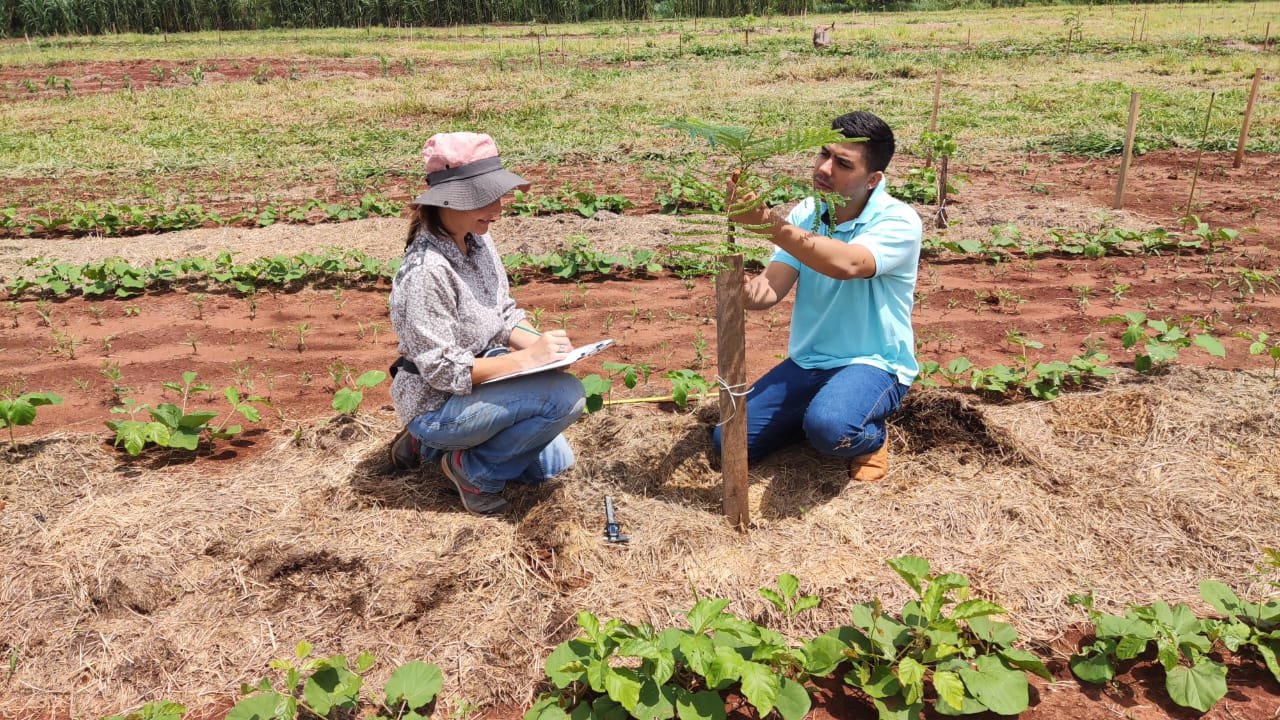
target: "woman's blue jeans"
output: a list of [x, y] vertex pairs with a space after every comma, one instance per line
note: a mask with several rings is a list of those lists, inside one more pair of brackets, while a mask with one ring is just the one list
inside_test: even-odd
[[[851, 458], [877, 451], [886, 442], [885, 419], [898, 408], [909, 387], [898, 382], [896, 376], [879, 368], [860, 364], [825, 370], [804, 369], [788, 358], [776, 366], [755, 383], [747, 396], [747, 424], [748, 462], [753, 463], [785, 447], [805, 439], [822, 454]], [[717, 454], [721, 451], [721, 427], [715, 427], [712, 437]]]
[[467, 480], [484, 492], [500, 492], [510, 480], [534, 485], [564, 472], [574, 464], [574, 454], [567, 440], [561, 433], [581, 415], [585, 407], [584, 390], [578, 379], [564, 372], [549, 371], [489, 384], [475, 385], [470, 394], [453, 396], [439, 409], [417, 416], [408, 425], [409, 432], [421, 442], [424, 461], [437, 461], [442, 451], [463, 450], [463, 472]]

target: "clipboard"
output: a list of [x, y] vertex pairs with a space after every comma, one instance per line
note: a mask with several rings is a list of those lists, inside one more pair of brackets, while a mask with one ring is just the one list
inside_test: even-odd
[[570, 351], [564, 358], [535, 367], [522, 370], [486, 380], [479, 384], [483, 385], [523, 376], [566, 367], [580, 360], [597, 354], [614, 344], [613, 340], [608, 338], [595, 342], [579, 346]]

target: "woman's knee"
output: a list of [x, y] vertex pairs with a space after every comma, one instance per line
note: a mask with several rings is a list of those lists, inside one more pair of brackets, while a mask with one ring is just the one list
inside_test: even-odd
[[548, 377], [546, 386], [549, 401], [556, 410], [555, 415], [560, 416], [571, 417], [575, 419], [585, 411], [585, 392], [580, 380], [570, 374], [561, 372], [547, 373]]

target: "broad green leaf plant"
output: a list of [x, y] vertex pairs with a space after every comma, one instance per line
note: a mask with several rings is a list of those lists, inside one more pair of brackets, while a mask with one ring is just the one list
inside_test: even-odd
[[342, 387], [335, 392], [332, 402], [332, 408], [342, 415], [355, 415], [364, 399], [364, 390], [372, 388], [383, 382], [387, 376], [385, 372], [378, 370], [370, 370], [362, 374], [352, 382], [353, 387]]
[[1219, 340], [1208, 333], [1190, 334], [1184, 329], [1171, 321], [1148, 318], [1142, 311], [1131, 311], [1121, 315], [1109, 316], [1102, 323], [1126, 323], [1126, 328], [1121, 338], [1121, 344], [1126, 349], [1137, 347], [1135, 354], [1134, 367], [1139, 373], [1148, 374], [1157, 372], [1176, 360], [1181, 350], [1194, 345], [1215, 357], [1225, 357], [1225, 348]]
[[631, 717], [640, 720], [723, 720], [726, 716], [724, 691], [738, 691], [762, 718], [775, 710], [785, 720], [801, 720], [811, 707], [811, 700], [802, 683], [805, 677], [803, 653], [779, 634], [726, 611], [728, 599], [699, 599], [686, 616], [689, 628], [670, 628], [660, 631], [647, 624], [634, 625], [615, 619], [604, 622], [588, 611], [579, 612], [578, 622], [583, 634], [558, 646], [546, 660], [546, 674], [556, 691], [542, 695], [525, 715], [525, 720], [578, 720]]
[[11, 399], [0, 399], [0, 428], [8, 428], [9, 442], [9, 449], [14, 452], [17, 448], [13, 427], [18, 426], [27, 426], [33, 423], [37, 414], [36, 408], [40, 406], [61, 404], [62, 397], [54, 393], [44, 392], [30, 392]]
[[388, 679], [381, 704], [361, 696], [365, 675], [377, 661], [371, 653], [363, 652], [351, 663], [344, 654], [321, 658], [312, 657], [313, 644], [303, 641], [296, 646], [294, 658], [272, 660], [269, 666], [279, 674], [277, 686], [270, 678], [263, 678], [257, 685], [241, 687], [242, 699], [227, 713], [226, 720], [295, 720], [306, 717], [332, 718], [354, 717], [362, 705], [373, 704], [379, 708], [376, 717], [382, 720], [424, 720], [429, 717], [433, 702], [443, 686], [443, 675], [437, 665], [415, 661], [397, 667]]
[[[1165, 671], [1165, 685], [1171, 699], [1179, 705], [1206, 712], [1227, 694], [1227, 666], [1211, 655], [1222, 648], [1243, 657], [1255, 655], [1280, 682], [1280, 596], [1253, 603], [1243, 600], [1228, 585], [1216, 580], [1205, 580], [1199, 584], [1200, 598], [1222, 615], [1222, 619], [1196, 617], [1187, 605], [1157, 601], [1148, 605], [1130, 605], [1121, 616], [1096, 611], [1091, 594], [1072, 596], [1069, 601], [1085, 609], [1095, 629], [1095, 640], [1070, 659], [1071, 670], [1081, 681], [1104, 684], [1114, 678], [1122, 662], [1135, 660], [1154, 643], [1157, 661]], [[1268, 549], [1266, 558], [1280, 569], [1280, 555]]]
[[[126, 399], [121, 406], [111, 408], [111, 413], [129, 415], [128, 419], [107, 421], [106, 426], [115, 433], [114, 446], [123, 446], [130, 455], [139, 455], [147, 445], [192, 451], [196, 450], [203, 436], [212, 441], [233, 437], [244, 431], [241, 425], [227, 425], [231, 418], [237, 413], [250, 422], [259, 422], [262, 416], [255, 404], [268, 404], [267, 399], [255, 395], [243, 396], [237, 387], [226, 387], [222, 395], [230, 406], [221, 423], [213, 425], [212, 421], [223, 413], [216, 411], [188, 411], [188, 401], [193, 393], [209, 391], [208, 385], [195, 382], [197, 373], [184, 372], [182, 383], [164, 382], [164, 387], [181, 393], [181, 405], [165, 402], [153, 406]], [[150, 420], [137, 419], [144, 411], [150, 416]]]
[[919, 718], [927, 700], [926, 683], [931, 684], [936, 699], [932, 710], [941, 715], [962, 715], [988, 711], [1003, 715], [1017, 715], [1029, 707], [1027, 672], [1052, 679], [1042, 661], [1029, 652], [1015, 647], [1018, 637], [1012, 625], [991, 619], [1007, 612], [994, 602], [970, 598], [968, 578], [954, 573], [935, 574], [926, 559], [915, 556], [902, 556], [886, 562], [910, 587], [917, 598], [906, 603], [898, 617], [886, 613], [878, 599], [853, 607], [851, 625], [839, 627], [805, 644], [806, 670], [814, 676], [828, 675], [847, 662], [850, 666], [843, 679], [869, 696], [881, 720], [911, 720]]

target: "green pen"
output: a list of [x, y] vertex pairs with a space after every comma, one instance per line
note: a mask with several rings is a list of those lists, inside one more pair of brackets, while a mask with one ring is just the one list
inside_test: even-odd
[[538, 331], [519, 324], [517, 324], [515, 329], [520, 329], [533, 334], [537, 336], [541, 336], [543, 334]]

